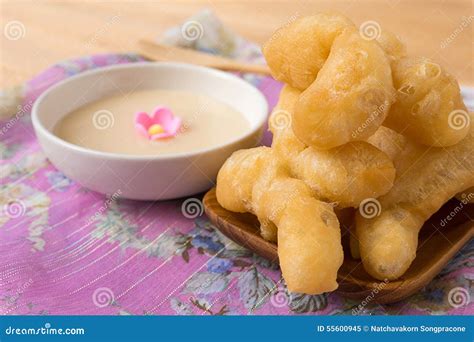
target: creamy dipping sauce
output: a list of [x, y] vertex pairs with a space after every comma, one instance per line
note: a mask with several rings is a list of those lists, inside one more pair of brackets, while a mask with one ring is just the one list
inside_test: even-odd
[[[149, 90], [140, 90], [129, 94], [110, 96], [88, 104], [73, 111], [60, 120], [54, 129], [54, 134], [67, 142], [94, 150], [105, 152], [136, 155], [159, 155], [198, 151], [220, 145], [238, 138], [249, 131], [250, 125], [246, 118], [239, 112], [219, 101], [208, 96], [185, 91], [153, 89]], [[183, 122], [180, 131], [175, 137], [155, 141], [149, 140], [136, 131], [134, 125], [134, 117], [136, 112], [144, 111], [151, 115], [157, 106], [165, 106], [171, 109]]]

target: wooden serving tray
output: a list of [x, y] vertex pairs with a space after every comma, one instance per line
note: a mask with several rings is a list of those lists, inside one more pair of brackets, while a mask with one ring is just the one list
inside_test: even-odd
[[[456, 207], [462, 206], [458, 200], [452, 199], [427, 221], [420, 232], [418, 249], [416, 258], [405, 274], [400, 278], [385, 284], [381, 281], [373, 278], [365, 271], [360, 261], [352, 258], [349, 253], [348, 242], [349, 233], [343, 231], [344, 261], [338, 273], [338, 293], [347, 298], [363, 300], [369, 295], [374, 296], [373, 301], [382, 304], [397, 302], [410, 296], [429, 283], [458, 251], [474, 236], [474, 204], [463, 205], [461, 210], [449, 221], [443, 227], [441, 223]], [[278, 262], [277, 245], [262, 238], [259, 233], [259, 224], [255, 215], [230, 212], [220, 206], [216, 198], [215, 187], [204, 195], [203, 201], [205, 212], [216, 227], [224, 234], [235, 242], [270, 260]]]

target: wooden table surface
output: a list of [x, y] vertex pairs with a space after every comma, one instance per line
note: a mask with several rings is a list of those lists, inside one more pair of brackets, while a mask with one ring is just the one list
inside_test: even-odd
[[[0, 39], [0, 88], [16, 85], [28, 79], [46, 67], [60, 60], [93, 53], [135, 51], [137, 39], [142, 37], [155, 38], [167, 28], [182, 23], [191, 15], [204, 8], [210, 8], [231, 28], [243, 36], [260, 43], [264, 42], [275, 29], [295, 17], [330, 10], [338, 11], [348, 16], [358, 24], [372, 19], [384, 27], [398, 34], [407, 45], [410, 54], [431, 57], [449, 70], [461, 83], [474, 85], [473, 68], [473, 38], [474, 18], [471, 0], [447, 0], [443, 1], [425, 0], [371, 0], [261, 1], [138, 1], [38, 1], [0, 0], [0, 22], [3, 33]], [[118, 20], [110, 21], [115, 16], [119, 16]]]

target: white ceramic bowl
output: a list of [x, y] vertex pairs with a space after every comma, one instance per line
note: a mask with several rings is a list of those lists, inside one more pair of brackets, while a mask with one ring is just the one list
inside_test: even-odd
[[[178, 63], [159, 63], [145, 62], [108, 67], [86, 72], [62, 81], [41, 95], [35, 103], [32, 110], [32, 119], [35, 132], [46, 155], [53, 164], [66, 175], [86, 187], [104, 194], [120, 194], [121, 197], [142, 200], [161, 200], [189, 196], [206, 190], [212, 186], [218, 171], [225, 160], [236, 150], [255, 146], [261, 137], [268, 110], [264, 96], [254, 87], [236, 76], [208, 68]], [[66, 142], [53, 134], [53, 129], [58, 121], [67, 114], [77, 108], [106, 96], [118, 93], [117, 84], [123, 92], [139, 89], [148, 89], [152, 88], [185, 90], [208, 95], [229, 105], [244, 115], [250, 123], [249, 131], [237, 139], [229, 141], [221, 145], [196, 152], [157, 156], [134, 156], [122, 154], [106, 153], [85, 148]]]

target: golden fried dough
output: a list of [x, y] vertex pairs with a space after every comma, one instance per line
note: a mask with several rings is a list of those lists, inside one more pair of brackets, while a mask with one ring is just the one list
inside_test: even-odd
[[378, 279], [395, 279], [401, 276], [408, 268], [415, 257], [417, 247], [419, 231], [425, 221], [447, 201], [460, 191], [474, 185], [474, 132], [472, 128], [468, 136], [454, 146], [443, 148], [427, 147], [407, 141], [403, 149], [394, 160], [394, 164], [397, 170], [397, 174], [394, 185], [388, 193], [377, 199], [380, 211], [373, 215], [364, 214], [364, 209], [360, 208], [359, 212], [356, 216], [356, 229], [359, 242], [360, 252], [364, 267], [372, 276]]
[[297, 100], [301, 92], [295, 88], [288, 85], [286, 85], [281, 89], [279, 100], [269, 119], [269, 128], [273, 135], [272, 147], [280, 157], [282, 159], [289, 164], [296, 158], [298, 154], [304, 150], [307, 146], [296, 137], [291, 127], [292, 115]]
[[362, 200], [369, 197], [377, 197], [388, 192], [392, 185], [395, 177], [395, 169], [390, 159], [382, 152], [368, 143], [360, 141], [350, 143], [328, 150], [318, 150], [305, 146], [294, 134], [291, 128], [291, 120], [287, 120], [294, 110], [294, 105], [300, 93], [298, 90], [289, 86], [285, 86], [280, 93], [280, 99], [269, 121], [270, 129], [274, 135], [272, 144], [272, 148], [289, 166], [292, 176], [306, 182], [315, 192], [319, 199], [336, 203], [340, 207], [357, 207]]
[[367, 139], [367, 143], [368, 142], [382, 151], [393, 161], [397, 161], [398, 160], [397, 156], [405, 149], [406, 144], [408, 144], [408, 140], [402, 135], [389, 128], [382, 126], [380, 126], [378, 130], [372, 136]]
[[274, 78], [301, 90], [306, 89], [316, 78], [317, 74], [325, 62], [330, 52], [331, 47], [335, 38], [347, 27], [353, 27], [353, 23], [344, 16], [336, 14], [318, 14], [316, 15], [299, 18], [285, 25], [276, 31], [263, 47], [263, 53]]
[[385, 52], [387, 56], [391, 62], [395, 62], [401, 58], [406, 56], [406, 49], [405, 45], [401, 42], [397, 36], [391, 32], [383, 29], [380, 33], [376, 40], [380, 45]]
[[343, 261], [343, 253], [341, 243], [341, 235], [337, 218], [331, 205], [319, 201], [310, 197], [296, 197], [293, 201], [289, 202], [283, 215], [278, 225], [278, 250], [281, 269], [289, 290], [293, 292], [316, 294], [335, 290], [338, 286], [336, 281], [337, 277], [337, 272]]
[[440, 66], [427, 58], [403, 58], [396, 62], [392, 67], [394, 85], [397, 90], [397, 100], [392, 106], [384, 125], [389, 127], [409, 137], [418, 143], [430, 146], [451, 146], [462, 140], [468, 134], [470, 123], [470, 118], [461, 97], [460, 91], [457, 81]]
[[290, 291], [314, 294], [337, 289], [337, 272], [343, 261], [340, 227], [351, 236], [349, 243], [353, 258], [361, 258], [365, 269], [375, 278], [383, 280], [399, 278], [408, 268], [416, 255], [419, 231], [425, 221], [456, 193], [464, 204], [470, 201], [474, 187], [474, 133], [470, 123], [472, 119], [462, 102], [457, 82], [437, 64], [428, 59], [407, 57], [404, 44], [393, 34], [376, 26], [376, 35], [367, 36], [364, 25], [357, 29], [350, 20], [338, 14], [320, 14], [294, 20], [276, 31], [262, 49], [274, 77], [285, 83], [278, 103], [269, 119], [269, 127], [273, 134], [272, 148], [262, 147], [235, 152], [222, 166], [217, 179], [217, 201], [230, 211], [254, 213], [260, 222], [260, 233], [266, 240], [278, 242], [278, 252], [283, 276]]
[[256, 178], [266, 166], [266, 164], [269, 160], [265, 148], [241, 150], [235, 152], [227, 160], [221, 168], [218, 174], [217, 179], [216, 196], [221, 206], [228, 210], [235, 212], [253, 212], [252, 203], [252, 193]]
[[[217, 201], [225, 208], [232, 211], [247, 211], [255, 214], [262, 224], [262, 236], [273, 240], [273, 235], [278, 234], [278, 253], [283, 275], [290, 291], [309, 293], [320, 293], [334, 290], [337, 286], [337, 271], [344, 260], [338, 221], [332, 206], [314, 198], [312, 191], [303, 181], [289, 177], [289, 172], [273, 150], [267, 147], [259, 147], [252, 149], [237, 151], [225, 162], [218, 175], [217, 182]], [[298, 257], [294, 254], [298, 250]]]
[[357, 207], [365, 198], [377, 197], [388, 192], [392, 186], [395, 178], [395, 168], [387, 155], [367, 142], [360, 141], [346, 144], [330, 150], [317, 150], [309, 147], [299, 154], [294, 165], [291, 169], [296, 177], [306, 182], [315, 192], [318, 198], [330, 202], [335, 202], [340, 207]]
[[363, 140], [372, 135], [385, 119], [391, 105], [395, 98], [389, 61], [384, 51], [376, 42], [367, 40], [361, 37], [357, 31], [347, 30], [335, 39], [329, 56], [318, 74], [316, 79], [299, 97], [294, 110], [292, 124], [293, 131], [298, 138], [307, 145], [319, 149], [327, 149], [339, 146], [350, 141]]

